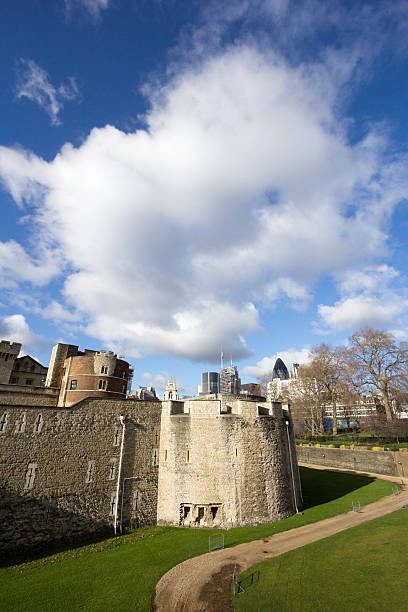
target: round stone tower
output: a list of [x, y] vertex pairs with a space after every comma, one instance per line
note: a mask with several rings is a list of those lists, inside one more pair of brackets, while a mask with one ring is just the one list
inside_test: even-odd
[[158, 523], [196, 527], [229, 527], [273, 522], [292, 515], [303, 507], [292, 422], [289, 409], [276, 402], [264, 402], [232, 395], [219, 394], [210, 398], [195, 398], [187, 400], [163, 402], [161, 428], [158, 497]]

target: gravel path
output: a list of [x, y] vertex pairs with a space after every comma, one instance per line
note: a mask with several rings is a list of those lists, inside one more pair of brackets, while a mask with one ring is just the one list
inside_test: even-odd
[[[408, 505], [408, 494], [405, 489], [399, 496], [392, 495], [362, 508], [358, 513], [352, 511], [265, 538], [207, 554], [187, 560], [173, 568], [163, 576], [157, 584], [153, 610], [157, 612], [211, 612], [232, 611], [231, 594], [232, 574], [235, 563], [239, 573], [253, 565], [268, 558], [274, 557], [289, 551], [398, 510], [403, 499]], [[401, 483], [402, 478], [369, 474], [373, 476]], [[307, 466], [327, 470], [327, 466]]]

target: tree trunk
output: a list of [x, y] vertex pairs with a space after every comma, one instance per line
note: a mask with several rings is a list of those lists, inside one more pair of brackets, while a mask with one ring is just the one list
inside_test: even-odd
[[383, 401], [385, 409], [387, 422], [388, 421], [392, 421], [393, 419], [393, 414], [391, 406], [389, 400], [388, 395], [386, 391], [383, 391]]
[[333, 436], [336, 436], [338, 432], [337, 416], [337, 412], [336, 397], [334, 393], [332, 393], [332, 398], [333, 418]]

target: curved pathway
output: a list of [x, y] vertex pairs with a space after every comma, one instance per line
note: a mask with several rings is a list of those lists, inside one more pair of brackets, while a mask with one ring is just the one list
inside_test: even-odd
[[[404, 484], [404, 489], [399, 496], [392, 495], [364, 507], [358, 512], [352, 511], [265, 538], [192, 558], [174, 567], [161, 578], [156, 587], [154, 606], [155, 612], [213, 612], [233, 610], [230, 595], [233, 569], [236, 563], [239, 573], [253, 565], [267, 559], [281, 554], [393, 512], [399, 509], [402, 501], [408, 504], [408, 495], [405, 489], [406, 479], [362, 472], [351, 471]], [[321, 466], [307, 465], [314, 468], [337, 471], [347, 471]]]

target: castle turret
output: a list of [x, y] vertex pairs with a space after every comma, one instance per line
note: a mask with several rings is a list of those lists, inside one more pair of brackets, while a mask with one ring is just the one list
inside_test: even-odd
[[162, 524], [198, 527], [229, 527], [272, 522], [290, 516], [301, 508], [302, 500], [292, 422], [289, 408], [284, 409], [279, 402], [266, 402], [234, 395], [221, 394], [217, 396], [192, 398], [187, 400], [163, 402], [161, 426], [158, 503], [158, 523]]
[[166, 386], [164, 393], [163, 398], [164, 401], [173, 400], [178, 400], [179, 398], [178, 391], [176, 385], [176, 381], [173, 379], [169, 379]]
[[0, 343], [0, 384], [7, 384], [9, 383], [15, 360], [18, 356], [21, 348], [21, 343], [13, 342], [2, 340]]

